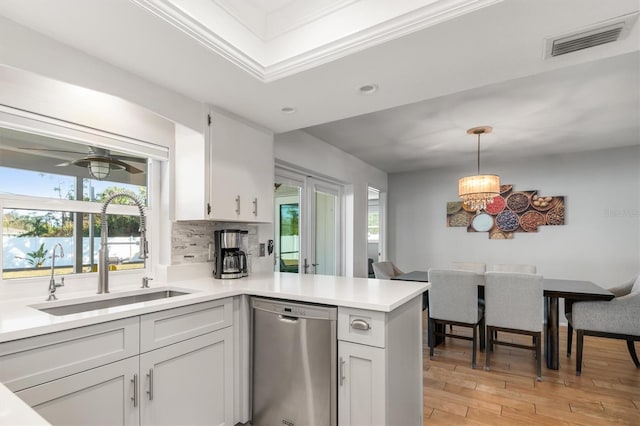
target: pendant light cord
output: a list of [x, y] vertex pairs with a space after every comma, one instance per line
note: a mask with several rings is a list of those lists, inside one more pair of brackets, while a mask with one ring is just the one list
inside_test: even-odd
[[480, 137], [481, 133], [477, 133], [478, 137], [477, 152], [477, 175], [480, 175]]

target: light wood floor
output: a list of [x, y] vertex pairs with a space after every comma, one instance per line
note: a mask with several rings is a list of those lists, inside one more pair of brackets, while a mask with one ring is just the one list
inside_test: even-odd
[[[585, 337], [582, 376], [575, 376], [575, 337], [572, 358], [566, 358], [567, 327], [560, 327], [560, 370], [547, 370], [543, 365], [543, 382], [536, 382], [533, 351], [504, 347], [496, 347], [491, 358], [491, 371], [484, 371], [484, 353], [478, 352], [477, 369], [471, 369], [471, 342], [458, 339], [447, 338], [445, 344], [437, 347], [433, 360], [429, 359], [428, 344], [424, 344], [424, 425], [446, 424], [451, 425], [516, 425], [520, 424], [551, 425], [640, 425], [640, 369], [636, 369], [628, 354], [624, 341], [591, 337]], [[530, 344], [530, 338], [516, 335], [513, 340]], [[464, 328], [454, 327], [455, 333], [464, 332]], [[640, 344], [636, 343], [636, 349], [640, 354]]]

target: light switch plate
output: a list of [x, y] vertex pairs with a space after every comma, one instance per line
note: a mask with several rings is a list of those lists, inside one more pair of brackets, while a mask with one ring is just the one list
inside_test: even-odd
[[260, 257], [264, 257], [265, 255], [265, 243], [260, 243], [259, 246], [259, 255]]

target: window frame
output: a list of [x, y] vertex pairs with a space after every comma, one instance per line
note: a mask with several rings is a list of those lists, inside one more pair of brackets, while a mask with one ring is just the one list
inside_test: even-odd
[[[161, 174], [161, 161], [169, 161], [169, 148], [79, 125], [0, 105], [0, 127], [33, 134], [68, 140], [75, 143], [115, 150], [148, 159], [147, 170], [147, 202], [145, 208], [146, 225], [150, 251], [149, 256], [144, 268], [118, 271], [113, 275], [125, 279], [152, 274], [160, 253], [156, 246], [158, 224], [160, 224], [159, 207], [161, 200], [160, 188]], [[5, 209], [21, 209], [47, 211], [72, 212], [101, 214], [102, 202], [50, 198], [0, 193], [0, 211], [4, 215]], [[139, 216], [139, 209], [133, 205], [109, 204], [107, 214]], [[4, 279], [0, 273], [0, 289], [14, 284], [43, 283], [43, 277], [32, 277]], [[64, 274], [65, 280], [73, 282], [97, 279], [97, 272]], [[0, 249], [0, 256], [3, 256], [3, 245]]]

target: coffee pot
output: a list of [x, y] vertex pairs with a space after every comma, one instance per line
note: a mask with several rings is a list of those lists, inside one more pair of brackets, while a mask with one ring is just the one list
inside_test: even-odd
[[248, 275], [247, 259], [246, 254], [241, 248], [241, 244], [242, 240], [241, 235], [247, 233], [247, 231], [235, 230], [232, 229], [228, 230], [222, 230], [214, 231], [214, 267], [213, 274], [215, 278], [228, 279], [241, 278]]

